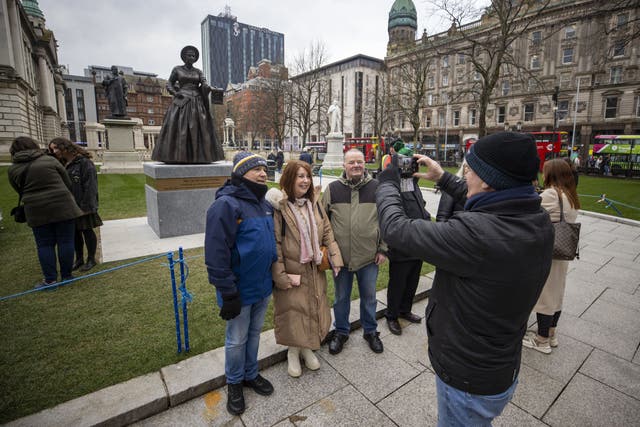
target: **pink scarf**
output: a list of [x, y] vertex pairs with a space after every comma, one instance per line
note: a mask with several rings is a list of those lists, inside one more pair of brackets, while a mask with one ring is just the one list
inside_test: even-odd
[[318, 244], [317, 227], [311, 201], [305, 198], [301, 199], [296, 199], [295, 204], [289, 201], [287, 203], [294, 216], [300, 236], [301, 249], [300, 252], [300, 263], [304, 264], [313, 260], [316, 265], [320, 264], [322, 260], [322, 253]]

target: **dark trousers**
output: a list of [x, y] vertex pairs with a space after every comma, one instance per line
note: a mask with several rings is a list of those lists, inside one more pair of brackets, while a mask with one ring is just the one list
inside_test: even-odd
[[71, 273], [72, 269], [74, 252], [74, 243], [75, 219], [64, 221], [33, 227], [32, 230], [36, 241], [38, 256], [40, 262], [44, 277], [47, 282], [53, 282], [57, 280], [56, 247], [60, 266], [61, 278], [64, 280], [72, 277]]
[[390, 261], [389, 266], [389, 281], [387, 289], [387, 304], [386, 317], [389, 319], [397, 319], [399, 314], [405, 314], [411, 312], [413, 301], [418, 285], [422, 264], [422, 260], [416, 260], [412, 261]]
[[75, 245], [76, 260], [83, 260], [83, 250], [85, 243], [87, 248], [88, 256], [87, 260], [91, 259], [95, 261], [95, 257], [97, 248], [97, 237], [93, 229], [87, 229], [85, 230], [76, 230], [75, 237]]
[[554, 315], [547, 315], [540, 313], [536, 313], [537, 317], [538, 327], [538, 334], [542, 337], [549, 338], [549, 329], [553, 327], [557, 327], [557, 325], [561, 312], [562, 311], [554, 312]]

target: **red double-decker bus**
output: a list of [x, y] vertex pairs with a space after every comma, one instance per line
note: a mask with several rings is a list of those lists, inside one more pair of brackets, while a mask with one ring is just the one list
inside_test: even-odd
[[372, 163], [385, 154], [385, 143], [383, 137], [358, 137], [356, 138], [346, 138], [344, 144], [343, 151], [345, 152], [354, 148], [363, 152], [365, 158], [365, 162]]

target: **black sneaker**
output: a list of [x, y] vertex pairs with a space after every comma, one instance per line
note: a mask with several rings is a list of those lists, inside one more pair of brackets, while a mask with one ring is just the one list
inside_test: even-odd
[[96, 261], [93, 259], [88, 259], [87, 261], [80, 269], [81, 272], [85, 272], [90, 270], [97, 265]]
[[342, 351], [344, 343], [349, 339], [348, 335], [337, 333], [336, 332], [329, 342], [329, 352], [334, 355], [339, 353]]
[[72, 271], [78, 270], [80, 268], [84, 265], [84, 260], [82, 259], [77, 259], [73, 265], [72, 267]]
[[373, 352], [378, 353], [382, 353], [383, 351], [383, 344], [379, 337], [379, 332], [373, 332], [371, 333], [366, 333], [363, 335], [364, 339], [368, 342], [369, 346]]
[[234, 415], [238, 415], [242, 414], [245, 410], [245, 404], [243, 392], [243, 385], [240, 383], [236, 384], [228, 384], [227, 391], [228, 395], [227, 402], [227, 409], [230, 414]]
[[274, 389], [271, 383], [266, 379], [259, 374], [258, 374], [256, 378], [252, 380], [243, 380], [243, 386], [252, 388], [255, 392], [261, 395], [266, 396], [273, 394]]
[[387, 325], [391, 333], [395, 335], [401, 335], [402, 333], [402, 329], [400, 324], [398, 320], [396, 319], [387, 319]]

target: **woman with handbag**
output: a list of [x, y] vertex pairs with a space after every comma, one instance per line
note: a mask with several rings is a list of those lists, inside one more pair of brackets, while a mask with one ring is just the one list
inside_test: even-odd
[[[91, 159], [91, 153], [66, 138], [55, 138], [49, 142], [49, 150], [65, 165], [72, 183], [72, 192], [77, 203], [83, 212], [83, 215], [76, 219], [75, 246], [75, 262], [72, 269], [85, 272], [96, 266], [97, 237], [94, 228], [102, 226], [103, 222], [98, 214], [98, 186], [96, 169]], [[87, 258], [85, 264], [83, 252], [85, 244], [87, 249]]]
[[[523, 345], [545, 354], [550, 354], [553, 347], [558, 347], [558, 339], [556, 333], [556, 329], [561, 312], [569, 261], [554, 258], [549, 275], [539, 298], [534, 308], [537, 318], [537, 333], [529, 330], [523, 339]], [[545, 162], [543, 169], [544, 190], [541, 194], [542, 205], [548, 212], [553, 223], [561, 222], [561, 215], [567, 223], [575, 223], [580, 205], [575, 182], [571, 168], [563, 159], [553, 159]]]
[[[76, 203], [71, 192], [71, 180], [61, 163], [41, 150], [37, 143], [28, 137], [18, 137], [13, 142], [10, 148], [13, 164], [8, 170], [9, 180], [13, 188], [20, 194], [24, 207], [27, 223], [32, 229], [36, 243], [38, 256], [44, 277], [43, 281], [35, 286], [39, 288], [55, 283], [58, 277], [57, 262], [59, 262], [62, 281], [73, 278], [72, 271], [74, 252], [74, 240], [75, 218], [81, 216], [82, 212]], [[56, 260], [56, 247], [58, 258]]]
[[[334, 237], [328, 217], [318, 202], [312, 179], [312, 170], [308, 163], [298, 160], [291, 160], [283, 172], [280, 182], [281, 191], [276, 189], [270, 189], [265, 198], [274, 206], [274, 225], [278, 258], [272, 267], [273, 278], [275, 286], [273, 294], [274, 302], [274, 330], [277, 343], [288, 346], [288, 374], [298, 378], [301, 374], [300, 355], [304, 360], [305, 365], [312, 370], [319, 370], [320, 364], [313, 351], [319, 349], [321, 343], [328, 333], [331, 325], [331, 315], [327, 293], [327, 281], [324, 269], [332, 269], [335, 277], [343, 265], [342, 257]], [[326, 248], [324, 264], [322, 247]]]

